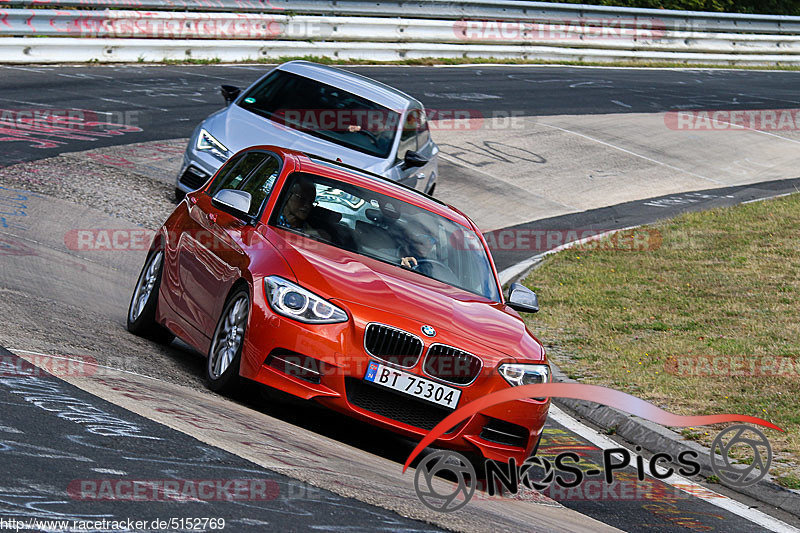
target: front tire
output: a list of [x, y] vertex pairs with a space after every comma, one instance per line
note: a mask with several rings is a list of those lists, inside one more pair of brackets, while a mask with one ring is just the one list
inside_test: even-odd
[[156, 322], [155, 317], [162, 274], [164, 254], [162, 250], [158, 249], [150, 252], [140, 274], [130, 302], [127, 320], [127, 328], [131, 333], [165, 343], [171, 342], [174, 336], [171, 332]]
[[227, 392], [233, 389], [238, 383], [240, 378], [239, 373], [241, 356], [250, 307], [250, 299], [248, 290], [243, 287], [237, 290], [227, 299], [215, 329], [208, 355], [206, 370], [208, 385], [211, 390], [222, 392]]

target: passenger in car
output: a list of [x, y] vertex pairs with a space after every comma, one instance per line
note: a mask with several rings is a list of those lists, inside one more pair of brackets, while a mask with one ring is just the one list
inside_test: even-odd
[[316, 199], [316, 185], [312, 182], [303, 179], [299, 179], [293, 184], [276, 224], [280, 226], [299, 231], [309, 236], [330, 241], [330, 234], [322, 229], [315, 228], [309, 221], [309, 217], [312, 212], [313, 204]]

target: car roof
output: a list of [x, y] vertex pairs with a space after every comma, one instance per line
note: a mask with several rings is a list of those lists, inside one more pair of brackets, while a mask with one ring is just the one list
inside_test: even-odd
[[405, 93], [387, 85], [362, 75], [340, 69], [303, 60], [297, 60], [281, 64], [277, 69], [317, 80], [332, 86], [342, 89], [396, 111], [401, 111], [412, 105], [423, 107], [419, 101]]
[[286, 148], [265, 145], [251, 147], [241, 151], [262, 150], [280, 154], [284, 159], [293, 155], [298, 164], [295, 171], [309, 173], [340, 180], [348, 183], [393, 196], [398, 199], [409, 203], [449, 219], [471, 230], [474, 228], [472, 221], [465, 215], [455, 208], [435, 198], [429, 196], [417, 190], [389, 179], [383, 176], [362, 170], [317, 156]]

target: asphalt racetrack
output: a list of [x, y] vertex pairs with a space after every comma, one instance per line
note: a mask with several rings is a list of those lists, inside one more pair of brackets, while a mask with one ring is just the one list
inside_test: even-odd
[[[0, 427], [0, 519], [91, 520], [225, 519], [225, 530], [325, 531], [718, 531], [723, 532], [796, 531], [797, 518], [698, 479], [636, 481], [634, 468], [622, 471], [632, 490], [524, 493], [515, 498], [477, 498], [461, 511], [447, 515], [427, 509], [415, 497], [412, 473], [402, 474], [402, 465], [415, 443], [308, 404], [298, 404], [252, 385], [230, 399], [207, 392], [202, 381], [204, 358], [178, 341], [163, 347], [131, 335], [124, 329], [127, 303], [145, 254], [141, 249], [107, 251], [75, 248], [65, 236], [78, 228], [155, 229], [172, 209], [171, 194], [186, 139], [199, 121], [222, 105], [218, 87], [224, 83], [245, 86], [267, 71], [264, 65], [206, 66], [0, 67], [0, 184], [0, 346], [0, 402], [4, 403]], [[436, 196], [467, 212], [498, 243], [492, 253], [499, 269], [510, 273], [516, 264], [564, 242], [557, 239], [536, 246], [528, 239], [536, 230], [564, 236], [571, 230], [609, 230], [652, 222], [679, 213], [795, 192], [800, 181], [800, 124], [768, 130], [677, 128], [670, 117], [685, 110], [780, 112], [798, 107], [798, 72], [483, 66], [479, 67], [359, 67], [354, 70], [407, 91], [441, 115], [432, 117], [433, 137], [443, 150]], [[87, 497], [75, 487], [114, 486], [131, 479], [194, 484], [247, 480], [248, 499], [198, 498], [178, 502], [154, 495], [147, 501]], [[579, 454], [586, 469], [602, 468], [602, 450], [616, 443], [554, 408], [539, 450], [544, 457], [571, 450]], [[34, 112], [70, 114], [86, 125], [67, 134], [44, 127], [21, 128], [8, 118]], [[460, 128], [446, 119], [455, 110], [482, 117], [479, 123]], [[70, 372], [68, 360], [87, 363]], [[165, 530], [149, 525], [133, 530]]]

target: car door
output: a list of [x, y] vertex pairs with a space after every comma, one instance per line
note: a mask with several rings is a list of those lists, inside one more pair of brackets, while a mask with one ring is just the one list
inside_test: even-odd
[[[406, 185], [425, 192], [428, 190], [435, 166], [433, 160], [435, 145], [431, 141], [427, 121], [424, 110], [417, 108], [411, 108], [407, 112], [403, 122], [396, 158], [395, 165], [393, 169], [394, 179]], [[425, 165], [413, 167], [405, 165], [404, 160], [405, 156], [408, 151], [416, 152], [428, 160]]]
[[253, 228], [250, 222], [223, 208], [213, 200], [213, 196], [222, 189], [245, 190], [252, 193], [251, 211], [258, 212], [266, 196], [260, 193], [254, 185], [265, 172], [271, 173], [280, 166], [276, 157], [264, 152], [252, 151], [246, 153], [234, 164], [224, 169], [205, 192], [190, 195], [189, 223], [185, 226], [191, 231], [184, 231], [180, 239], [178, 253], [179, 277], [182, 290], [182, 313], [189, 322], [207, 337], [212, 334], [222, 306], [232, 284], [250, 261], [242, 248], [242, 241]]
[[425, 165], [416, 169], [415, 178], [417, 182], [416, 188], [424, 192], [428, 192], [435, 181], [435, 175], [438, 170], [437, 163], [438, 146], [432, 140], [426, 113], [424, 109], [420, 111], [419, 119], [416, 123], [416, 131], [417, 153], [428, 161]]

